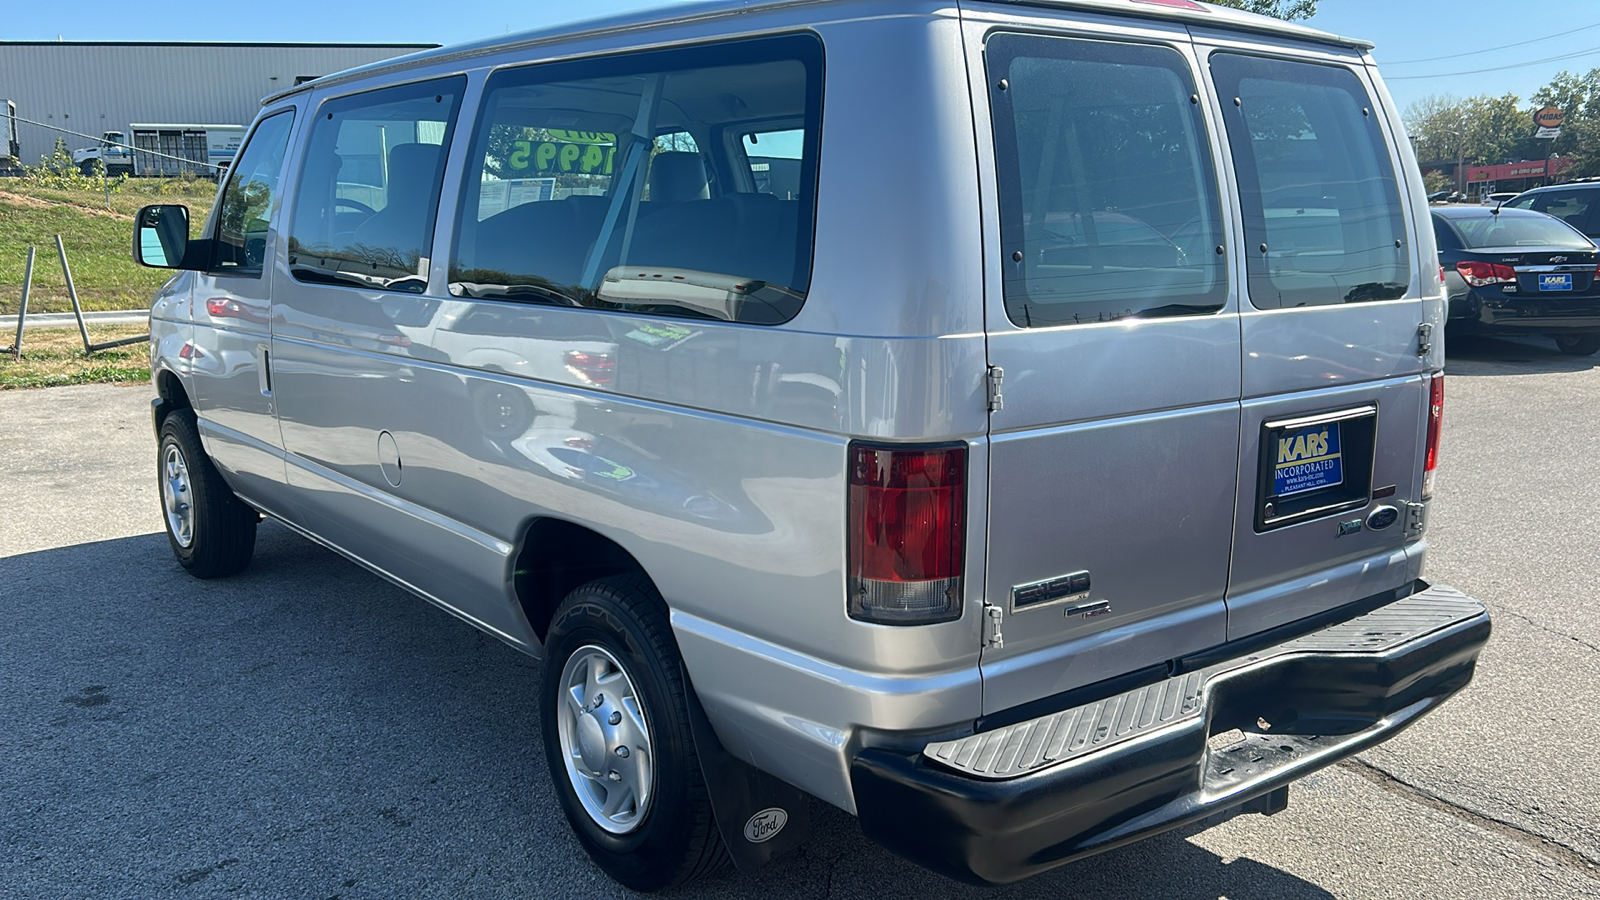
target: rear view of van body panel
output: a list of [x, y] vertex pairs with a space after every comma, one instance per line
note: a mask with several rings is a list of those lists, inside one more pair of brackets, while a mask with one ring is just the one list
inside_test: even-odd
[[1435, 286], [1430, 229], [1420, 228], [1404, 143], [1360, 50], [1166, 22], [1098, 16], [1084, 11], [968, 4], [963, 11], [985, 201], [989, 363], [1003, 371], [1003, 408], [992, 412], [986, 604], [1001, 609], [1003, 644], [984, 648], [984, 709], [992, 713], [1392, 591], [1415, 580], [1420, 570], [1421, 451], [1431, 372], [1441, 361], [1417, 339]]

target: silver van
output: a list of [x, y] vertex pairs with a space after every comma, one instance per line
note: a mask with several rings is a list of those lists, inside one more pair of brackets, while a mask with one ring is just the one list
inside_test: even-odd
[[1399, 119], [1361, 42], [1185, 0], [715, 1], [413, 55], [316, 80], [268, 98], [197, 238], [179, 205], [141, 210], [132, 249], [142, 264], [177, 269], [151, 308], [157, 462], [170, 541], [179, 561], [201, 579], [239, 572], [266, 515], [543, 661], [541, 734], [563, 812], [597, 865], [628, 887], [659, 890], [733, 863], [748, 870], [805, 839], [809, 794], [858, 816], [864, 834], [925, 867], [971, 882], [1005, 883], [1180, 825], [1283, 809], [1291, 781], [1391, 737], [1467, 684], [1491, 626], [1480, 602], [1421, 578], [1443, 403], [1443, 294], [1425, 193]]

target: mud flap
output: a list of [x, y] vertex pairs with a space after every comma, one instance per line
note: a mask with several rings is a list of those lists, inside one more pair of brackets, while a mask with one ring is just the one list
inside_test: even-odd
[[810, 835], [809, 795], [733, 756], [725, 750], [710, 723], [685, 670], [691, 726], [701, 767], [720, 833], [732, 859], [740, 872], [747, 874], [758, 870], [774, 858], [803, 844]]

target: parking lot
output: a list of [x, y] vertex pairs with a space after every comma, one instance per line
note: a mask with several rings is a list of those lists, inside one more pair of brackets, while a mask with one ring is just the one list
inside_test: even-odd
[[[158, 513], [146, 387], [87, 386], [0, 393], [0, 890], [0, 897], [459, 898], [613, 896], [623, 893], [586, 859], [559, 813], [544, 766], [533, 702], [538, 671], [532, 661], [276, 524], [263, 526], [253, 566], [240, 577], [202, 584], [183, 574], [168, 549]], [[1297, 784], [1283, 814], [1243, 817], [1207, 832], [1175, 832], [994, 892], [963, 887], [903, 862], [864, 840], [851, 817], [817, 803], [812, 843], [753, 878], [727, 872], [679, 895], [698, 897], [1404, 898], [1571, 897], [1600, 895], [1600, 693], [1600, 478], [1600, 359], [1561, 357], [1547, 341], [1480, 340], [1451, 344], [1442, 470], [1432, 518], [1429, 576], [1482, 598], [1495, 614], [1495, 632], [1470, 689], [1395, 741]]]

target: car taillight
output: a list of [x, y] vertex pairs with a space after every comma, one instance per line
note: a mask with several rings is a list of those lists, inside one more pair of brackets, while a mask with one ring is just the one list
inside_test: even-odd
[[1476, 287], [1500, 283], [1512, 283], [1516, 281], [1516, 273], [1511, 266], [1480, 261], [1464, 261], [1456, 263], [1456, 269], [1469, 284]]
[[1444, 403], [1444, 373], [1434, 374], [1431, 381], [1427, 423], [1427, 432], [1423, 481], [1422, 499], [1427, 500], [1432, 496], [1436, 469], [1438, 465]]
[[964, 572], [967, 447], [905, 448], [852, 444], [849, 451], [850, 473], [848, 504], [848, 614], [857, 620], [895, 625], [915, 625], [954, 620], [961, 616]]
[[616, 363], [612, 354], [580, 351], [566, 351], [565, 360], [568, 369], [589, 383], [597, 385], [610, 385], [614, 380]]

